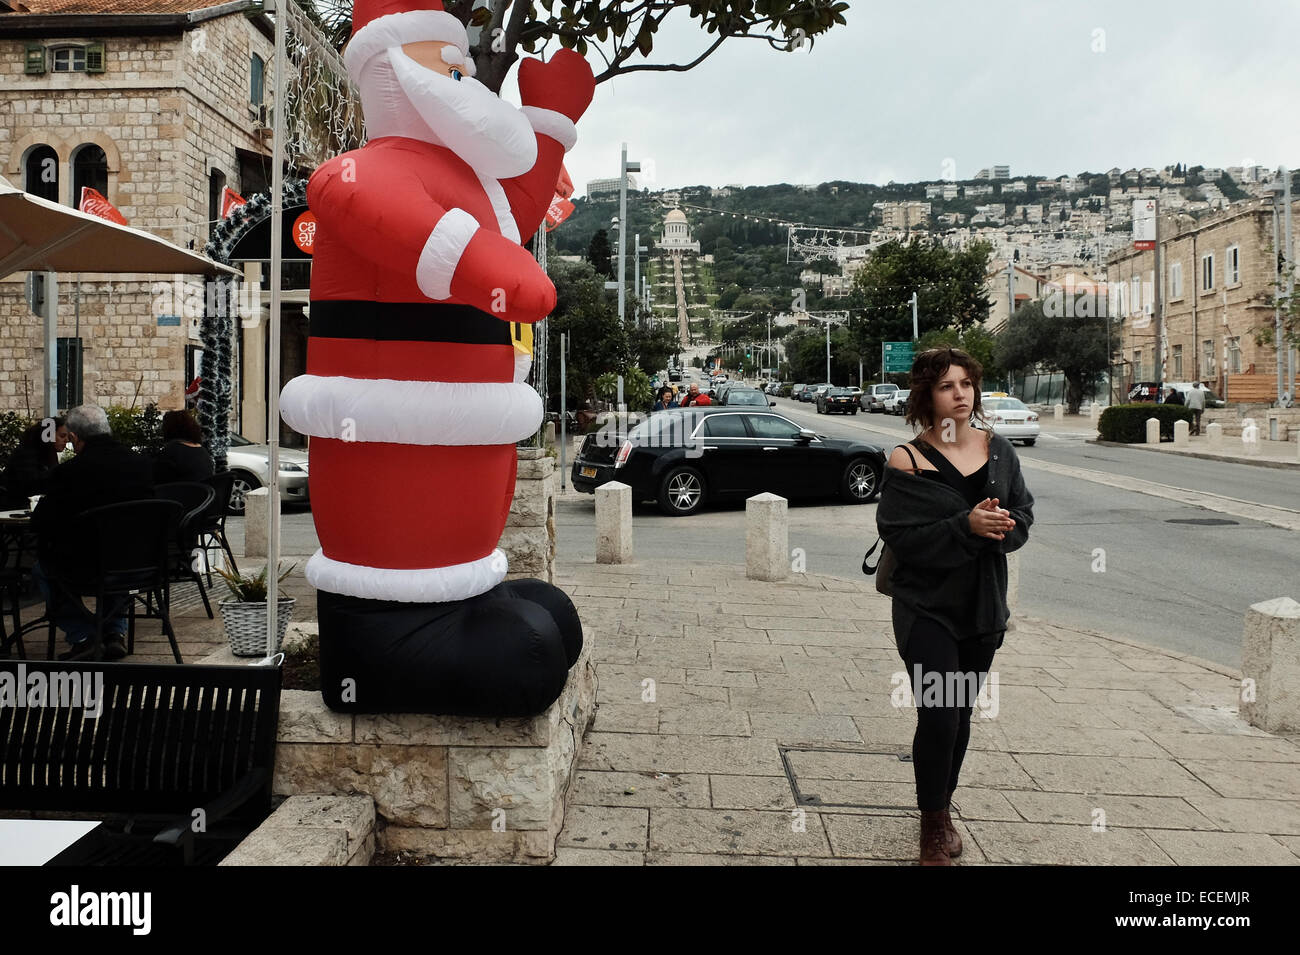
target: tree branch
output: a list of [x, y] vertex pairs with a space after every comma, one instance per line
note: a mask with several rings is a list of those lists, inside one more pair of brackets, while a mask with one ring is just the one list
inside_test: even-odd
[[616, 63], [596, 77], [597, 84], [604, 82], [617, 76], [639, 71], [670, 71], [681, 72], [688, 71], [696, 66], [717, 50], [720, 45], [731, 35], [722, 33], [715, 42], [698, 57], [694, 60], [687, 64], [640, 64], [628, 67], [621, 67]]

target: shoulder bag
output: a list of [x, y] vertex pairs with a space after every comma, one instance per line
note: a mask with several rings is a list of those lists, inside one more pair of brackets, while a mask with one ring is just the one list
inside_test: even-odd
[[[879, 538], [864, 555], [862, 570], [864, 574], [875, 577], [875, 585], [877, 592], [889, 597], [893, 596], [890, 579], [897, 565], [897, 560], [891, 549]], [[901, 445], [907, 453], [913, 464], [912, 473], [919, 476], [920, 469], [910, 448], [905, 444]], [[882, 548], [877, 564], [873, 567], [869, 563], [869, 559], [875, 552], [878, 546]]]

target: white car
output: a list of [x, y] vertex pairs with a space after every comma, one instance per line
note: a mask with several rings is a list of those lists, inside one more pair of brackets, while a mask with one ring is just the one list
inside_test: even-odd
[[[245, 509], [244, 496], [250, 491], [266, 486], [269, 482], [269, 447], [265, 444], [254, 444], [239, 434], [230, 433], [227, 457], [227, 469], [235, 474], [228, 511], [233, 514], [243, 514]], [[309, 502], [308, 455], [306, 451], [279, 447], [279, 483], [281, 503], [305, 503]]]
[[984, 398], [981, 403], [984, 413], [994, 432], [1012, 441], [1019, 440], [1026, 446], [1033, 446], [1040, 434], [1038, 415], [1017, 398], [1007, 396]]
[[885, 396], [882, 400], [884, 413], [898, 415], [900, 416], [904, 414], [908, 398], [910, 395], [910, 389], [900, 389]]

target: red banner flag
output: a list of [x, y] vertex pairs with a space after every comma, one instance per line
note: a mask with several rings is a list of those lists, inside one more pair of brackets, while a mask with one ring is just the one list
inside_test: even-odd
[[575, 209], [575, 205], [556, 193], [546, 215], [546, 232], [552, 231], [570, 216]]
[[247, 200], [233, 190], [228, 187], [223, 187], [221, 202], [221, 217], [223, 220], [228, 217], [233, 209], [239, 206], [246, 204]]
[[127, 221], [117, 208], [103, 195], [90, 187], [82, 187], [79, 207], [79, 211], [102, 218], [120, 225], [128, 225]]

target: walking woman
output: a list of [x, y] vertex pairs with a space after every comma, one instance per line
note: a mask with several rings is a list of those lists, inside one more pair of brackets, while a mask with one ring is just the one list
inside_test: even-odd
[[897, 646], [913, 685], [918, 721], [913, 743], [913, 765], [921, 820], [920, 859], [922, 865], [951, 865], [962, 845], [951, 819], [950, 806], [969, 739], [972, 706], [1004, 636], [1008, 618], [1006, 554], [1025, 545], [1032, 520], [1033, 499], [1022, 480], [1018, 459], [1009, 440], [971, 425], [981, 421], [981, 365], [963, 350], [941, 347], [918, 354], [912, 368], [906, 421], [921, 430], [913, 441], [894, 449], [885, 472], [877, 518], [878, 532], [897, 560], [890, 581], [893, 597], [892, 618]]

